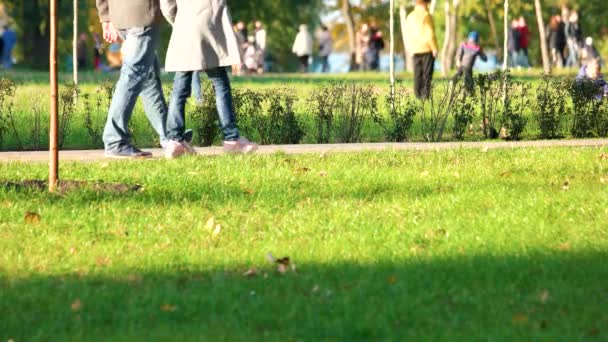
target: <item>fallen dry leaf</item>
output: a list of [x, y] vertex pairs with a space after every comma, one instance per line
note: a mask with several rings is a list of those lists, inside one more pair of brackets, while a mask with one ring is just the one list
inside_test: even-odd
[[212, 216], [212, 217], [208, 219], [204, 227], [204, 229], [209, 230], [207, 231], [212, 231], [215, 227], [215, 217]]
[[26, 212], [25, 216], [24, 217], [24, 221], [29, 224], [36, 224], [40, 222], [41, 218], [41, 217], [38, 213], [32, 212]]
[[509, 171], [505, 171], [501, 173], [500, 176], [504, 178], [511, 176], [512, 173]]
[[257, 269], [255, 268], [251, 268], [244, 272], [243, 275], [245, 277], [254, 277], [258, 275]]
[[161, 307], [161, 311], [166, 312], [175, 312], [177, 309], [177, 307], [173, 305], [169, 304], [163, 304]]
[[246, 195], [253, 195], [255, 192], [255, 190], [251, 189], [245, 189], [244, 192]]
[[319, 176], [322, 177], [327, 177], [328, 173], [325, 171], [321, 171], [320, 173], [319, 171]]
[[570, 250], [570, 243], [563, 243], [559, 245], [558, 248], [561, 251], [566, 251]]
[[388, 277], [388, 283], [391, 285], [393, 285], [397, 283], [397, 277], [395, 276], [392, 276]]
[[420, 176], [422, 177], [426, 177], [430, 175], [430, 172], [428, 171], [425, 171], [421, 172]]
[[604, 177], [601, 177], [600, 179], [600, 183], [603, 184], [604, 184], [608, 183], [608, 178]]
[[540, 295], [539, 293], [539, 298], [540, 302], [544, 304], [545, 303], [548, 301], [550, 295], [548, 290], [544, 289], [546, 290], [541, 291]]
[[524, 324], [528, 322], [528, 316], [524, 314], [520, 313], [513, 315], [512, 321], [516, 324]]
[[220, 234], [222, 229], [221, 225], [218, 224], [213, 231], [212, 237], [213, 235], [214, 239], [216, 237]]
[[107, 163], [102, 163], [100, 166], [100, 168], [107, 168], [109, 165], [109, 163], [105, 162]]
[[267, 253], [267, 260], [272, 263], [275, 263], [276, 262], [276, 258], [274, 257], [272, 253], [268, 252], [270, 253]]
[[600, 160], [604, 161], [608, 160], [608, 153], [601, 153], [599, 157]]
[[277, 265], [278, 264], [277, 268], [279, 273], [284, 274], [290, 269], [290, 259], [289, 257], [286, 257], [276, 260]]
[[97, 266], [103, 267], [108, 265], [111, 264], [111, 260], [107, 257], [98, 257], [96, 261]]
[[69, 250], [69, 253], [73, 255], [73, 253], [74, 255], [76, 251], [75, 247], [71, 247]]
[[76, 299], [71, 305], [71, 310], [75, 312], [80, 310], [82, 307], [82, 303], [80, 299]]
[[311, 168], [305, 167], [299, 167], [301, 168], [296, 168], [294, 171], [294, 172], [299, 173], [306, 173], [312, 170], [309, 169]]
[[482, 153], [487, 153], [489, 151], [489, 147], [488, 146], [484, 146], [481, 150]]
[[562, 190], [566, 191], [570, 189], [570, 185], [569, 181], [567, 181], [563, 184], [562, 189]]

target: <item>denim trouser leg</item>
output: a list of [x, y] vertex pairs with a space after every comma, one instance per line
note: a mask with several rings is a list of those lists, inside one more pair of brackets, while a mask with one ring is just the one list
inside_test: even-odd
[[167, 131], [167, 138], [176, 141], [184, 141], [183, 136], [185, 129], [185, 106], [188, 99], [190, 97], [193, 72], [176, 72], [169, 107], [166, 127]]
[[118, 150], [131, 144], [128, 129], [128, 124], [139, 95], [141, 95], [149, 121], [159, 135], [162, 144], [166, 144], [165, 126], [167, 110], [159, 74], [159, 61], [155, 50], [158, 40], [158, 28], [154, 26], [139, 28], [133, 28], [119, 31], [124, 40], [123, 47], [123, 64], [111, 103], [103, 136], [106, 151]]
[[198, 103], [202, 102], [203, 99], [201, 82], [200, 77], [200, 72], [196, 70], [193, 74], [192, 79], [192, 95]]
[[236, 117], [234, 113], [232, 93], [230, 82], [227, 71], [225, 67], [220, 67], [207, 70], [205, 71], [214, 88], [221, 129], [225, 140], [228, 141], [234, 141], [239, 139], [240, 135], [239, 130], [236, 124]]

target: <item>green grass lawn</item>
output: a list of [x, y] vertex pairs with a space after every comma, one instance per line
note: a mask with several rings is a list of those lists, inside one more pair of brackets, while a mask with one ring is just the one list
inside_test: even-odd
[[[36, 191], [0, 189], [0, 340], [214, 340], [409, 340], [607, 340], [608, 328], [608, 149], [556, 149], [478, 150], [397, 152], [288, 156], [284, 154], [188, 158], [176, 161], [155, 161], [63, 164], [62, 175], [65, 179], [141, 184], [142, 191], [119, 194], [83, 190], [54, 195]], [[46, 178], [46, 164], [0, 164], [0, 182]], [[291, 262], [284, 274], [266, 258], [270, 251], [276, 258], [289, 257]], [[211, 217], [222, 227], [205, 227]]]

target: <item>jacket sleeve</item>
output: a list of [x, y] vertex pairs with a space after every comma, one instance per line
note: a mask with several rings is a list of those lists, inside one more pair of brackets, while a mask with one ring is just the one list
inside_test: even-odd
[[177, 13], [177, 4], [176, 0], [161, 0], [160, 3], [161, 10], [163, 15], [170, 24], [172, 25], [174, 24]]
[[96, 6], [98, 11], [99, 19], [100, 17], [100, 22], [109, 22], [111, 21], [109, 11], [109, 0], [96, 0]]
[[432, 18], [433, 17], [429, 15], [428, 14], [424, 20], [424, 31], [427, 36], [427, 40], [429, 43], [430, 47], [432, 51], [438, 51], [438, 47], [437, 42], [436, 35]]
[[488, 60], [488, 58], [483, 49], [480, 49], [479, 54], [480, 57], [482, 61], [487, 62]]

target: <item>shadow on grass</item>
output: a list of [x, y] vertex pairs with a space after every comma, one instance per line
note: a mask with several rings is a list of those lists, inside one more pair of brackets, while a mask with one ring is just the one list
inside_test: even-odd
[[[608, 254], [604, 252], [588, 252], [548, 251], [527, 256], [509, 257], [481, 255], [440, 260], [425, 258], [423, 250], [413, 259], [364, 265], [338, 262], [331, 264], [299, 264], [295, 273], [279, 274], [272, 265], [231, 265], [213, 269], [205, 265], [173, 264], [159, 270], [102, 271], [105, 275], [78, 274], [76, 270], [60, 276], [32, 276], [21, 279], [10, 279], [0, 274], [0, 339], [98, 339], [111, 340], [142, 339], [261, 340], [265, 339], [278, 340], [401, 340], [408, 338], [431, 340], [519, 340], [523, 339], [578, 340], [592, 337], [603, 339], [608, 338]], [[242, 272], [253, 266], [258, 267], [257, 276], [247, 278]]]

